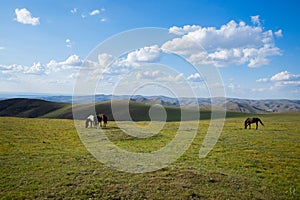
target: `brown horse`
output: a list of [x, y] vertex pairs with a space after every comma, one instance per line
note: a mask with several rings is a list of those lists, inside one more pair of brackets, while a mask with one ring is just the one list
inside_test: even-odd
[[103, 122], [103, 126], [106, 127], [108, 119], [106, 115], [102, 114], [98, 114], [97, 117], [98, 122], [100, 123], [100, 127], [102, 127], [102, 120]]
[[256, 129], [258, 129], [258, 122], [260, 122], [260, 124], [264, 126], [263, 122], [258, 118], [247, 118], [244, 123], [245, 128], [246, 130], [248, 125], [250, 130], [251, 129], [251, 125], [252, 123], [256, 123]]

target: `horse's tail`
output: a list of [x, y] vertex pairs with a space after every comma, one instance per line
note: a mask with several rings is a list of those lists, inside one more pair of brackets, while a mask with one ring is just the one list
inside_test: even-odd
[[258, 120], [260, 123], [260, 124], [264, 126], [263, 122], [258, 118]]
[[244, 126], [246, 130], [247, 128], [249, 118], [247, 118], [244, 123]]
[[87, 129], [89, 125], [89, 119], [86, 119], [85, 126]]

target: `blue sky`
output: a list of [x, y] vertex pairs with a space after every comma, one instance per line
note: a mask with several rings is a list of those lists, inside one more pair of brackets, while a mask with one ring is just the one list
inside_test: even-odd
[[[1, 5], [0, 10], [0, 92], [72, 94], [75, 81], [83, 64], [95, 47], [108, 38], [118, 33], [133, 29], [147, 27], [158, 27], [167, 29], [176, 36], [177, 40], [170, 40], [158, 45], [146, 46], [129, 53], [115, 62], [113, 67], [95, 71], [104, 75], [111, 82], [104, 86], [113, 88], [117, 81], [134, 69], [141, 69], [145, 63], [158, 62], [174, 67], [179, 73], [167, 76], [158, 70], [138, 72], [135, 77], [146, 77], [158, 82], [167, 79], [180, 83], [179, 79], [188, 81], [199, 97], [206, 96], [207, 91], [197, 90], [205, 85], [205, 78], [189, 68], [187, 64], [179, 60], [176, 62], [164, 54], [170, 52], [184, 56], [191, 64], [209, 64], [217, 68], [223, 81], [227, 97], [258, 99], [276, 99], [281, 98], [300, 99], [300, 71], [299, 67], [300, 59], [300, 26], [297, 20], [300, 12], [300, 6], [298, 1], [277, 1], [273, 3], [266, 1], [173, 1], [169, 0], [161, 1], [157, 0], [147, 1], [122, 0], [118, 1], [80, 0], [43, 1], [33, 0], [14, 0], [6, 1], [0, 0]], [[189, 37], [204, 48], [205, 52], [201, 51], [188, 42]], [[99, 87], [96, 93], [110, 93], [113, 89], [105, 89]], [[103, 62], [112, 57], [103, 53], [99, 62]], [[148, 88], [140, 92], [151, 95]], [[101, 67], [98, 62], [94, 67]], [[184, 87], [181, 92], [185, 96]]]

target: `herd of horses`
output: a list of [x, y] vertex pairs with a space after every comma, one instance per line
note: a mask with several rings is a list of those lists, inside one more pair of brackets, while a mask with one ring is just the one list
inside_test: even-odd
[[[99, 114], [95, 115], [89, 115], [86, 119], [85, 126], [86, 128], [90, 127], [94, 127], [97, 128], [99, 124], [101, 128], [102, 127], [106, 127], [108, 119], [108, 117], [104, 114]], [[246, 130], [248, 126], [250, 130], [251, 128], [251, 124], [255, 123], [256, 125], [256, 129], [258, 129], [258, 123], [260, 123], [263, 127], [264, 125], [260, 118], [247, 118], [244, 123], [244, 127]], [[103, 125], [102, 123], [103, 121]]]
[[94, 127], [97, 128], [99, 124], [101, 128], [102, 127], [106, 127], [108, 119], [106, 115], [104, 114], [99, 114], [95, 115], [90, 115], [86, 118], [85, 125], [86, 128], [90, 127]]

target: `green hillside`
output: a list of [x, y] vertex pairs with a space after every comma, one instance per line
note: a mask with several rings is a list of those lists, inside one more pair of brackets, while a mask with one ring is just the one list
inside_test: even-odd
[[[131, 121], [129, 120], [138, 121], [149, 121], [150, 119], [149, 114], [149, 110], [152, 106], [148, 104], [133, 102], [122, 101], [116, 101], [113, 103], [115, 115], [120, 116], [119, 120], [126, 121]], [[53, 118], [57, 118], [70, 119], [72, 118], [72, 107], [71, 105], [46, 114], [40, 117]], [[104, 113], [108, 116], [109, 120], [114, 120], [114, 117], [112, 113], [111, 101], [104, 102], [100, 102], [95, 104], [95, 109], [96, 113]], [[94, 105], [90, 104], [86, 104], [82, 105], [75, 105], [73, 108], [79, 115], [79, 119], [84, 119], [90, 114], [91, 114], [90, 110], [93, 110]], [[179, 121], [181, 118], [181, 112], [180, 108], [176, 107], [164, 107], [166, 111], [167, 115], [167, 121]], [[187, 116], [193, 116], [192, 114], [199, 111], [197, 110], [185, 108], [184, 111], [187, 112]], [[201, 117], [206, 119], [210, 116], [211, 112], [209, 110], [201, 112]], [[125, 116], [128, 108], [131, 119]], [[192, 118], [186, 118], [189, 119], [194, 119]], [[129, 109], [128, 107], [129, 104]]]
[[[84, 104], [76, 105], [72, 108], [71, 104], [51, 102], [42, 100], [34, 99], [10, 99], [8, 100], [0, 101], [0, 116], [30, 117], [50, 118], [65, 119], [73, 119], [73, 109], [78, 113], [78, 119], [85, 119], [89, 115], [94, 113], [90, 112], [96, 110], [96, 113], [103, 113], [107, 115], [110, 121], [113, 121], [114, 119], [111, 108], [111, 101], [100, 102], [93, 104]], [[128, 121], [150, 121], [149, 110], [152, 109], [156, 109], [152, 107], [153, 105], [130, 101], [131, 102], [125, 101], [120, 100], [118, 101], [114, 101], [114, 112], [115, 116], [120, 116], [117, 120]], [[181, 108], [177, 107], [165, 106], [164, 108], [166, 112], [167, 116], [167, 121], [181, 121], [181, 112], [185, 113], [185, 120], [189, 120], [194, 119], [195, 114], [198, 114], [199, 110], [191, 108]], [[211, 115], [211, 110], [205, 109], [200, 111], [200, 119], [210, 119]], [[235, 112], [227, 112], [227, 117], [233, 117], [246, 116], [246, 114]], [[129, 108], [130, 118], [126, 116], [126, 112]]]
[[59, 103], [46, 101], [42, 100], [35, 99], [19, 98], [15, 98], [17, 99], [12, 99], [4, 100], [0, 101], [0, 116], [6, 116], [25, 117], [32, 118], [39, 117], [65, 107], [69, 105], [65, 103]]
[[[199, 150], [209, 125], [209, 120], [199, 120], [199, 128], [196, 136], [186, 152], [176, 161], [165, 168], [153, 172], [138, 174], [133, 174], [117, 171], [102, 163], [96, 159], [89, 153], [80, 140], [76, 131], [73, 120], [57, 119], [0, 117], [0, 161], [1, 165], [0, 176], [0, 199], [260, 199], [265, 200], [274, 199], [283, 200], [300, 198], [299, 190], [300, 186], [299, 160], [300, 156], [299, 114], [272, 114], [272, 115], [259, 115], [266, 125], [257, 129], [246, 130], [242, 128], [244, 117], [227, 118], [221, 135], [214, 149], [205, 158], [199, 159]], [[180, 122], [170, 122], [166, 123], [163, 129], [157, 135], [147, 138], [135, 138], [123, 132], [115, 122], [109, 122], [109, 126], [103, 130], [110, 140], [121, 148], [133, 152], [144, 152], [155, 151], [167, 144], [174, 136]], [[144, 125], [144, 122], [137, 122], [137, 125]], [[84, 130], [84, 122], [81, 126]], [[181, 122], [189, 124], [192, 122]]]

